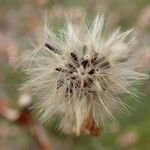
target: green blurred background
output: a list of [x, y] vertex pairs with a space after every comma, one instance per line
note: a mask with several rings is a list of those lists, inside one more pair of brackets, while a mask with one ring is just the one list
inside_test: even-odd
[[[18, 109], [18, 100], [20, 96], [18, 89], [20, 85], [24, 80], [24, 75], [19, 68], [16, 70], [17, 58], [20, 53], [26, 46], [26, 38], [31, 34], [42, 24], [44, 15], [46, 10], [48, 16], [52, 16], [50, 24], [59, 27], [64, 23], [67, 14], [77, 21], [85, 15], [90, 19], [94, 17], [98, 13], [104, 12], [106, 15], [111, 17], [111, 27], [114, 28], [120, 26], [124, 29], [128, 29], [135, 26], [135, 32], [139, 43], [139, 47], [143, 47], [143, 53], [140, 53], [143, 64], [142, 68], [148, 71], [150, 67], [150, 0], [0, 0], [0, 101], [7, 101], [11, 107]], [[135, 150], [150, 150], [150, 80], [146, 80], [139, 88], [140, 92], [144, 93], [144, 95], [140, 95], [139, 103], [130, 97], [126, 97], [124, 98], [133, 109], [130, 113], [122, 115], [118, 115], [116, 120], [112, 120], [106, 125], [108, 126], [101, 136], [97, 138], [83, 135], [77, 138], [61, 134], [55, 129], [56, 123], [47, 123], [44, 127], [52, 140], [52, 143], [56, 149], [61, 150]], [[9, 122], [2, 118], [0, 118], [0, 150], [39, 150], [39, 148], [29, 129]]]

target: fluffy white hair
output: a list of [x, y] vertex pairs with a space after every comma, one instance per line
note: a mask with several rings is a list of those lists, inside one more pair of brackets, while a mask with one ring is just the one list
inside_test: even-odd
[[100, 130], [100, 125], [109, 117], [113, 118], [116, 111], [127, 110], [127, 105], [119, 98], [121, 94], [125, 94], [135, 95], [132, 91], [135, 88], [132, 86], [140, 82], [137, 82], [148, 77], [144, 74], [137, 72], [137, 62], [134, 58], [135, 54], [132, 47], [133, 41], [130, 37], [131, 30], [121, 33], [119, 28], [110, 34], [108, 34], [104, 17], [98, 15], [89, 27], [82, 19], [81, 24], [77, 25], [70, 21], [68, 21], [64, 28], [60, 30], [58, 34], [55, 33], [45, 25], [43, 35], [40, 35], [40, 42], [35, 46], [33, 51], [30, 51], [29, 55], [24, 57], [28, 65], [28, 66], [25, 70], [28, 76], [27, 80], [23, 85], [23, 89], [31, 90], [34, 95], [38, 96], [39, 100], [35, 102], [35, 107], [40, 113], [43, 120], [48, 120], [55, 116], [59, 116], [61, 120], [60, 124], [60, 128], [67, 132], [74, 132], [79, 135], [81, 131], [93, 135], [98, 135]]

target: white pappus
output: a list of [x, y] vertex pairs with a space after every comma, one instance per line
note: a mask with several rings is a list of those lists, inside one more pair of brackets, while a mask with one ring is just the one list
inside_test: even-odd
[[42, 37], [40, 34], [41, 42], [28, 54], [30, 55], [24, 57], [28, 65], [25, 71], [28, 77], [27, 81], [23, 84], [22, 89], [25, 90], [31, 90], [34, 95], [38, 96], [38, 101], [35, 102], [35, 107], [40, 113], [43, 120], [49, 120], [56, 115], [61, 119], [59, 127], [65, 132], [78, 134], [85, 133], [92, 135], [99, 135], [103, 122], [109, 117], [113, 118], [116, 111], [127, 110], [127, 105], [119, 98], [121, 94], [128, 94], [133, 95], [136, 93], [132, 93], [132, 89], [134, 89], [134, 85], [147, 78], [147, 75], [144, 74], [137, 71], [137, 61], [134, 56], [136, 53], [132, 47], [133, 41], [130, 37], [131, 30], [121, 33], [120, 28], [111, 33], [107, 33], [107, 27], [103, 16], [98, 15], [89, 27], [83, 19], [78, 27], [75, 23], [68, 21], [63, 29], [60, 29], [59, 34], [55, 34], [52, 30], [45, 26]]

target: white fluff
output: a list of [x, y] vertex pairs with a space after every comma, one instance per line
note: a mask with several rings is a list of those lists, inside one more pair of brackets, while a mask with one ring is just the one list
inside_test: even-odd
[[84, 123], [88, 118], [92, 118], [98, 127], [109, 117], [113, 118], [116, 111], [118, 112], [127, 109], [127, 105], [118, 97], [122, 94], [129, 94], [134, 95], [131, 90], [133, 89], [133, 85], [137, 84], [139, 80], [147, 79], [147, 75], [137, 72], [137, 63], [134, 56], [135, 54], [132, 47], [133, 40], [129, 36], [132, 30], [121, 33], [119, 28], [109, 35], [106, 30], [104, 16], [100, 16], [98, 15], [89, 28], [83, 20], [78, 26], [69, 21], [67, 23], [63, 29], [61, 29], [57, 35], [46, 26], [44, 27], [42, 35], [39, 35], [40, 39], [32, 51], [27, 55], [24, 58], [28, 65], [25, 69], [25, 71], [29, 77], [22, 87], [23, 90], [31, 90], [34, 95], [38, 96], [39, 101], [35, 101], [35, 109], [39, 110], [43, 121], [51, 119], [55, 115], [61, 118], [60, 126], [64, 131], [80, 133]]

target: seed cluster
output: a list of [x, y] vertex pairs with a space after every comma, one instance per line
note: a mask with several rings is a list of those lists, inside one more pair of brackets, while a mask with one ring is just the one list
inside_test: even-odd
[[[72, 52], [68, 55], [70, 55], [70, 62], [65, 63], [65, 67], [59, 67], [55, 68], [55, 70], [63, 74], [57, 82], [57, 89], [58, 89], [64, 85], [66, 80], [68, 81], [69, 85], [66, 89], [66, 94], [73, 94], [73, 93], [75, 89], [77, 93], [78, 92], [83, 89], [84, 95], [91, 95], [96, 96], [96, 92], [95, 89], [92, 88], [94, 83], [94, 78], [98, 79], [101, 85], [103, 91], [105, 91], [107, 86], [104, 79], [102, 78], [107, 78], [107, 75], [106, 70], [110, 68], [110, 64], [108, 60], [106, 60], [106, 57], [102, 57], [95, 51], [94, 50], [91, 56], [93, 56], [90, 58], [87, 56], [81, 58], [74, 52]], [[60, 55], [57, 50], [47, 43], [44, 45], [52, 51]], [[87, 46], [83, 46], [83, 54], [85, 54], [87, 50]]]
[[31, 91], [39, 100], [35, 102], [35, 108], [40, 112], [42, 121], [45, 121], [57, 116], [60, 118], [59, 128], [64, 132], [78, 135], [82, 133], [96, 136], [100, 134], [108, 118], [115, 118], [115, 114], [121, 112], [126, 112], [128, 109], [128, 105], [119, 97], [128, 94], [136, 98], [138, 91], [133, 87], [137, 84], [141, 83], [141, 80], [147, 79], [148, 76], [138, 71], [139, 60], [137, 60], [136, 53], [138, 51], [134, 51], [134, 44], [133, 39], [135, 39], [131, 33], [132, 29], [122, 33], [119, 28], [112, 32], [108, 32], [107, 25], [108, 24], [105, 20], [104, 16], [97, 15], [97, 16], [91, 24], [84, 22], [85, 18], [76, 24], [74, 21], [68, 20], [62, 29], [58, 30], [57, 34], [51, 29], [45, 26], [39, 37], [38, 43], [34, 45], [33, 52], [29, 51], [30, 55], [27, 54], [23, 55], [23, 61], [26, 60], [27, 65], [25, 65], [25, 73], [27, 73], [28, 79], [23, 85], [21, 89], [24, 91]]

